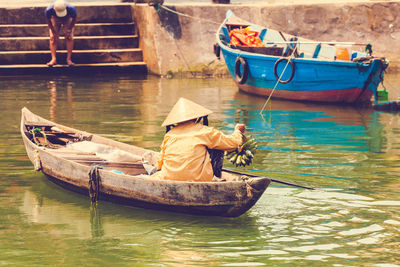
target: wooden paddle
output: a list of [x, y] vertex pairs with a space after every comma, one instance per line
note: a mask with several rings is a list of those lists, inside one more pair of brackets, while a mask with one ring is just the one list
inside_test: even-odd
[[[299, 185], [282, 181], [274, 179], [268, 178], [273, 182], [278, 183], [291, 186], [297, 187], [305, 189], [314, 190], [316, 190], [316, 188]], [[261, 177], [256, 175], [255, 175], [231, 170], [223, 168], [222, 171], [228, 172], [229, 173], [241, 175], [245, 175], [251, 177]]]

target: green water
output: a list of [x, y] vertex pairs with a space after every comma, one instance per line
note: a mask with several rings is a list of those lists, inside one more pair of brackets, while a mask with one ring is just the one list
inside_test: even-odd
[[[265, 100], [238, 92], [231, 79], [190, 79], [186, 80], [94, 75], [87, 77], [13, 77], [0, 79], [0, 265], [23, 266], [400, 266], [400, 198], [399, 194], [400, 148], [400, 119], [398, 114], [383, 113], [365, 109], [286, 102], [273, 100], [260, 117]], [[172, 106], [181, 95], [215, 111], [210, 117], [210, 124], [228, 133], [232, 131], [236, 122], [245, 122], [248, 126], [248, 132], [258, 140], [260, 147], [252, 167], [240, 170], [321, 189], [314, 191], [272, 184], [256, 205], [247, 213], [238, 218], [203, 217], [141, 209], [100, 202], [97, 210], [91, 210], [88, 196], [71, 193], [49, 182], [43, 174], [35, 172], [26, 155], [19, 132], [20, 110], [25, 106], [34, 112], [53, 121], [125, 142], [155, 150], [159, 148], [164, 132], [160, 125]], [[388, 76], [386, 85], [390, 88], [389, 96], [396, 100], [400, 83], [400, 76]]]

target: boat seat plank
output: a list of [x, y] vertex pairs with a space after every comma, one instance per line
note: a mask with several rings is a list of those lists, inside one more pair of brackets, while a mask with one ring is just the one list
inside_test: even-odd
[[33, 121], [27, 121], [23, 123], [27, 126], [34, 127], [32, 126], [41, 127], [52, 127], [56, 125], [51, 123], [40, 121], [41, 122]]
[[259, 37], [262, 42], [267, 32], [267, 30], [266, 29], [262, 29], [259, 34]]
[[[69, 154], [64, 155], [58, 155], [62, 158], [74, 161], [83, 160], [94, 160], [98, 161], [111, 162], [106, 159], [93, 155], [85, 155], [71, 154]], [[121, 164], [136, 164], [140, 162], [141, 161], [137, 161], [137, 163], [125, 161], [122, 161]]]
[[25, 122], [25, 127], [29, 127], [31, 128], [36, 127], [41, 128], [45, 128], [44, 133], [47, 135], [71, 135], [75, 136], [78, 134], [74, 132], [66, 132], [61, 129], [57, 128], [56, 128], [55, 124], [53, 124], [45, 122]]
[[77, 134], [73, 132], [66, 132], [50, 131], [44, 131], [46, 135], [62, 136], [66, 136], [70, 135], [71, 136], [75, 136], [73, 137], [77, 136]]
[[[103, 161], [105, 162], [101, 162], [104, 167], [124, 168], [128, 168], [143, 169], [143, 165], [140, 163], [125, 163], [111, 162]], [[100, 162], [101, 161], [87, 160], [76, 160], [76, 162], [81, 163], [89, 164], [94, 163]]]
[[96, 153], [92, 152], [85, 152], [74, 150], [67, 150], [63, 148], [61, 149], [56, 149], [52, 151], [52, 153], [57, 154], [74, 155], [96, 155]]
[[60, 157], [64, 159], [73, 160], [73, 161], [80, 160], [90, 160], [103, 161], [107, 161], [107, 160], [100, 158], [95, 155], [57, 155]]
[[321, 48], [321, 44], [318, 44], [316, 47], [313, 55], [312, 58], [318, 58]]

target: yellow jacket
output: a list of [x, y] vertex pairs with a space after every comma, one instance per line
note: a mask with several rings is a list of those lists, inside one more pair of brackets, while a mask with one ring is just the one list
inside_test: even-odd
[[206, 148], [224, 150], [233, 150], [242, 144], [242, 135], [239, 130], [235, 130], [232, 135], [228, 136], [224, 134], [220, 131], [213, 128], [192, 122], [188, 122], [179, 125], [171, 129], [165, 136], [161, 146], [160, 158], [158, 164], [160, 171], [154, 174], [153, 177], [161, 179], [187, 181], [211, 181], [213, 177], [213, 173], [210, 156]]

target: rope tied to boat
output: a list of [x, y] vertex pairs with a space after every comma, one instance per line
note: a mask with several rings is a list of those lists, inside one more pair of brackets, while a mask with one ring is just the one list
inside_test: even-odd
[[40, 158], [38, 149], [35, 149], [33, 153], [33, 160], [34, 170], [36, 171], [40, 171], [42, 168], [42, 166]]
[[261, 190], [258, 190], [251, 186], [248, 180], [244, 181], [246, 182], [246, 189], [248, 198], [253, 198], [254, 195], [260, 194]]
[[291, 54], [287, 59], [287, 62], [275, 85], [270, 94], [267, 100], [264, 104], [260, 112], [260, 115], [262, 115], [262, 114], [265, 109], [265, 108], [269, 102], [277, 86], [281, 81], [281, 79], [283, 75], [284, 74], [287, 67], [290, 63], [294, 55], [297, 50], [297, 44], [296, 44], [293, 49], [292, 53]]
[[99, 173], [99, 169], [102, 169], [103, 167], [95, 165], [94, 165], [89, 172], [89, 183], [88, 181], [89, 194], [91, 201], [92, 204], [97, 204], [99, 196], [100, 186], [101, 179]]
[[163, 5], [163, 0], [149, 0], [148, 2], [149, 6], [154, 6], [155, 10], [156, 8], [156, 13], [158, 13], [163, 9], [169, 12], [176, 14], [176, 15], [185, 17], [201, 21], [212, 23], [218, 25], [220, 25], [220, 23], [206, 19], [192, 16], [187, 14], [182, 13], [174, 10]]

